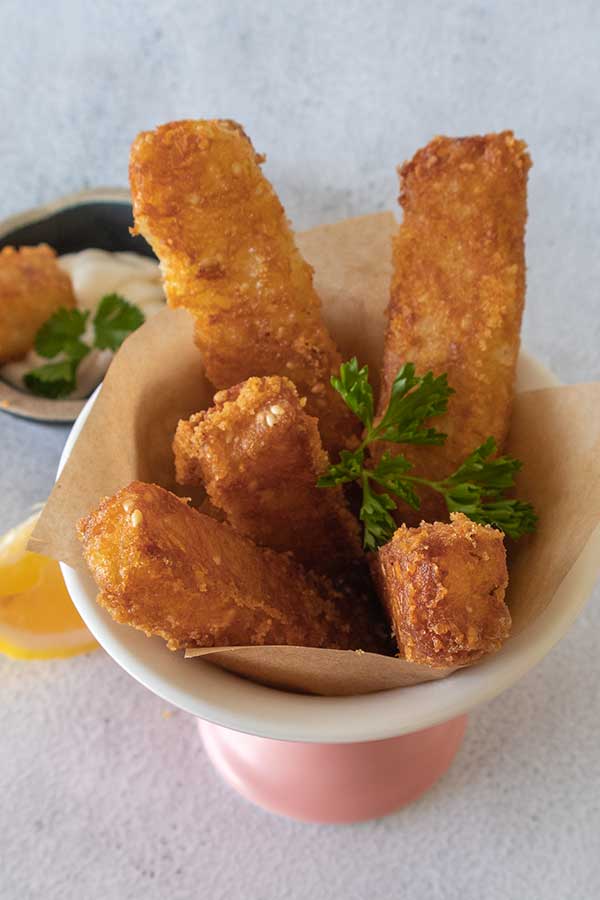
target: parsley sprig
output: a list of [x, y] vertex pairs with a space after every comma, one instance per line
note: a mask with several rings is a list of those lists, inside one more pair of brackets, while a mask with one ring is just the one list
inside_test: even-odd
[[429, 488], [443, 495], [449, 512], [461, 512], [478, 523], [494, 525], [514, 539], [534, 530], [538, 518], [530, 504], [503, 496], [504, 491], [512, 487], [522, 463], [508, 456], [494, 457], [497, 449], [494, 438], [490, 437], [467, 457], [454, 473], [437, 482], [410, 474], [412, 465], [404, 455], [384, 452], [375, 466], [366, 456], [366, 448], [379, 441], [402, 444], [442, 445], [448, 435], [425, 423], [447, 411], [448, 399], [455, 392], [448, 384], [446, 374], [435, 377], [432, 372], [417, 377], [413, 363], [404, 364], [394, 381], [388, 406], [382, 418], [375, 425], [373, 391], [368, 379], [368, 366], [358, 367], [357, 358], [341, 365], [340, 375], [331, 377], [331, 383], [364, 426], [364, 438], [355, 451], [342, 450], [339, 458], [318, 481], [318, 486], [324, 488], [357, 481], [362, 489], [361, 520], [364, 526], [364, 547], [371, 552], [391, 538], [397, 526], [391, 513], [397, 508], [396, 498], [418, 510], [420, 506], [418, 486]]
[[77, 309], [60, 308], [43, 324], [37, 333], [34, 346], [38, 355], [51, 360], [60, 355], [61, 358], [33, 369], [23, 376], [25, 386], [34, 394], [54, 399], [67, 396], [75, 389], [78, 367], [82, 359], [94, 348], [116, 351], [130, 333], [143, 324], [145, 317], [141, 310], [116, 293], [103, 296], [99, 303], [93, 319], [94, 337], [92, 347], [82, 339], [85, 332], [90, 312]]

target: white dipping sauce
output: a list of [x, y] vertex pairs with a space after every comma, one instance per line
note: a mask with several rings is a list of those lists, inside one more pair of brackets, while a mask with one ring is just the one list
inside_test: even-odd
[[[62, 270], [70, 276], [78, 308], [91, 311], [83, 340], [90, 345], [93, 340], [93, 316], [99, 302], [105, 294], [115, 293], [139, 307], [147, 319], [164, 307], [164, 298], [158, 261], [130, 252], [110, 252], [97, 249], [88, 249], [60, 256], [57, 261]], [[77, 387], [69, 396], [70, 400], [87, 397], [104, 376], [113, 355], [112, 351], [94, 349], [80, 362], [77, 373]], [[0, 368], [0, 376], [15, 387], [24, 391], [23, 377], [29, 370], [50, 362], [31, 349], [23, 359], [6, 364]], [[59, 355], [54, 361], [61, 360]]]

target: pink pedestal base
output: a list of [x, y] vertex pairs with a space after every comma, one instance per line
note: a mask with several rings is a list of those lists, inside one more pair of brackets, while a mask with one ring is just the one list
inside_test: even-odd
[[199, 720], [199, 727], [209, 758], [223, 778], [246, 798], [270, 811], [306, 822], [325, 823], [349, 823], [383, 816], [417, 799], [448, 769], [463, 740], [467, 717], [461, 716], [440, 725], [392, 739], [352, 744], [317, 744], [271, 740], [240, 733]]

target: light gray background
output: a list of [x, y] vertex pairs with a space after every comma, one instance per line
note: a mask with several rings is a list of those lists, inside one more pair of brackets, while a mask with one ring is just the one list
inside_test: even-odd
[[[2, 167], [1, 216], [82, 187], [126, 183], [128, 147], [137, 131], [177, 117], [228, 116], [244, 122], [258, 149], [269, 154], [267, 169], [297, 227], [394, 206], [397, 187], [394, 167], [436, 133], [465, 134], [511, 127], [528, 140], [535, 164], [530, 181], [529, 284], [524, 343], [567, 382], [600, 377], [598, 291], [600, 14], [596, 3], [450, 2], [224, 2], [25, 2], [1, 0], [0, 5], [0, 156]], [[599, 591], [568, 636], [534, 672], [500, 698], [472, 715], [466, 742], [448, 776], [417, 804], [384, 820], [352, 827], [311, 827], [277, 819], [245, 803], [219, 781], [204, 756], [192, 720], [179, 712], [164, 718], [165, 705], [120, 671], [102, 652], [69, 661], [29, 664], [0, 660], [0, 897], [4, 900], [87, 898], [339, 898], [385, 897], [543, 900], [592, 900], [600, 895]], [[0, 528], [12, 525], [49, 491], [67, 429], [0, 417]]]

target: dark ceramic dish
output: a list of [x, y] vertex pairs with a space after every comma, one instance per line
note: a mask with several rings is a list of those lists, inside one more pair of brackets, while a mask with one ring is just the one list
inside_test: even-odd
[[[32, 209], [0, 221], [0, 248], [9, 245], [17, 246], [47, 243], [59, 254], [74, 252], [89, 248], [97, 248], [109, 251], [131, 251], [154, 259], [154, 254], [143, 238], [130, 236], [129, 229], [132, 224], [132, 209], [128, 189], [94, 189], [65, 197], [46, 205]], [[0, 377], [0, 410], [28, 418], [44, 421], [70, 422], [75, 420], [86, 400], [47, 400], [16, 389], [4, 381]]]

